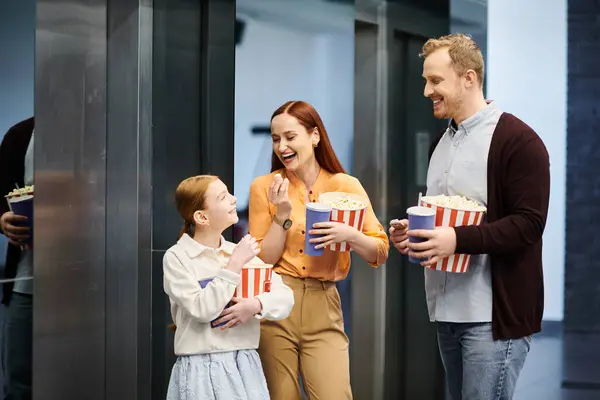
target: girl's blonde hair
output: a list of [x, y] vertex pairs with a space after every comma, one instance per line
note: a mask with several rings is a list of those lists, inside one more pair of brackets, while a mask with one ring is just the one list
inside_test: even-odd
[[220, 178], [212, 175], [198, 175], [183, 180], [178, 186], [175, 193], [175, 200], [177, 210], [184, 221], [184, 224], [179, 234], [178, 238], [182, 237], [184, 232], [193, 237], [193, 229], [195, 225], [193, 217], [195, 212], [205, 208], [205, 198], [206, 192], [210, 184]]
[[[184, 224], [179, 234], [178, 239], [182, 237], [184, 232], [193, 237], [193, 228], [195, 225], [193, 217], [194, 213], [205, 208], [205, 198], [206, 192], [210, 184], [220, 178], [212, 175], [198, 175], [183, 180], [178, 186], [175, 192], [175, 200], [177, 210], [184, 221]], [[169, 329], [175, 332], [178, 327], [173, 323], [168, 325]]]

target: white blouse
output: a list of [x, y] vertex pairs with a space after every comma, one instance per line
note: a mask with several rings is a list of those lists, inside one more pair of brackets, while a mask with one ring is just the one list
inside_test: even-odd
[[[260, 334], [260, 319], [279, 320], [287, 318], [294, 304], [294, 296], [292, 290], [284, 284], [280, 276], [273, 271], [270, 292], [256, 296], [262, 304], [262, 312], [243, 324], [224, 330], [211, 327], [211, 322], [219, 316], [231, 300], [235, 290], [241, 280], [241, 275], [223, 268], [227, 263], [236, 245], [221, 238], [221, 246], [215, 249], [200, 244], [185, 233], [175, 245], [168, 249], [163, 259], [164, 289], [170, 299], [172, 319], [177, 326], [174, 343], [175, 355], [186, 355], [201, 354], [258, 348]], [[212, 279], [203, 289], [199, 282], [208, 279]], [[260, 259], [256, 258], [252, 262], [263, 263]]]

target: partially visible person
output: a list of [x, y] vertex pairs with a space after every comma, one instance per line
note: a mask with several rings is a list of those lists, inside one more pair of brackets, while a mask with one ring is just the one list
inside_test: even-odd
[[[294, 293], [295, 303], [289, 318], [279, 321], [263, 321], [259, 351], [272, 398], [276, 400], [294, 400], [301, 399], [300, 376], [309, 399], [343, 400], [352, 399], [349, 369], [348, 339], [345, 333], [340, 297], [335, 284], [347, 276], [350, 266], [350, 252], [331, 252], [326, 246], [334, 243], [347, 242], [355, 253], [374, 267], [384, 264], [388, 256], [389, 243], [386, 233], [376, 217], [363, 187], [357, 179], [346, 174], [335, 154], [320, 116], [310, 104], [302, 101], [291, 101], [284, 104], [272, 114], [271, 129], [273, 145], [271, 173], [255, 179], [251, 186], [249, 201], [249, 232], [261, 244], [260, 258], [275, 265], [275, 269]], [[368, 206], [362, 231], [339, 222], [327, 222], [306, 226], [306, 203], [317, 201], [320, 194], [332, 191], [344, 192], [362, 195]], [[324, 250], [323, 256], [308, 256], [303, 252], [306, 233], [324, 236], [311, 241]]]
[[[424, 259], [423, 266], [432, 265], [442, 258], [455, 254], [471, 254], [471, 262], [467, 273], [451, 273], [425, 268], [425, 287], [430, 320], [436, 322], [440, 352], [445, 369], [450, 395], [453, 400], [512, 400], [517, 381], [530, 349], [533, 334], [541, 330], [544, 293], [542, 265], [542, 237], [548, 213], [550, 177], [548, 153], [542, 141], [532, 128], [513, 115], [503, 112], [493, 101], [486, 101], [483, 94], [484, 62], [479, 47], [470, 37], [459, 33], [428, 40], [422, 49], [424, 86], [424, 95], [432, 101], [434, 116], [439, 119], [450, 119], [448, 129], [432, 144], [427, 180], [427, 195], [460, 195], [488, 207], [486, 219], [481, 226], [442, 227], [429, 231], [420, 230], [390, 229], [391, 240], [401, 253]], [[408, 243], [407, 236], [426, 238], [424, 243]]]
[[11, 127], [5, 135], [0, 146], [0, 230], [8, 239], [4, 278], [17, 281], [3, 284], [2, 302], [5, 307], [5, 321], [3, 329], [4, 377], [4, 400], [22, 399], [32, 399], [32, 350], [33, 308], [33, 251], [23, 244], [33, 234], [28, 228], [21, 225], [26, 221], [26, 217], [16, 215], [10, 211], [4, 196], [17, 187], [34, 184], [34, 166], [33, 161], [34, 149], [34, 118], [32, 117]]
[[272, 274], [270, 291], [251, 298], [233, 298], [236, 287], [240, 284], [242, 267], [249, 262], [262, 263], [257, 257], [259, 249], [255, 239], [247, 235], [236, 245], [223, 239], [222, 232], [238, 221], [235, 197], [230, 194], [225, 184], [215, 176], [203, 175], [184, 179], [177, 188], [175, 196], [177, 209], [184, 221], [178, 242], [167, 251], [163, 259], [164, 289], [170, 300], [172, 318], [176, 325], [174, 344], [175, 352], [178, 358], [173, 368], [166, 400], [189, 400], [204, 399], [227, 400], [259, 400], [270, 399], [260, 360], [256, 349], [259, 345], [260, 319], [277, 320], [287, 318], [293, 305], [294, 298], [291, 290], [284, 284], [277, 273]]

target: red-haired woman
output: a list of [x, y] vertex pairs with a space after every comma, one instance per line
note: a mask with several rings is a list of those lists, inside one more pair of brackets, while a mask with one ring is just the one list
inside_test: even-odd
[[275, 270], [294, 292], [295, 304], [289, 317], [282, 321], [262, 321], [259, 351], [271, 396], [275, 400], [292, 400], [301, 398], [299, 374], [309, 398], [333, 400], [352, 399], [349, 375], [348, 339], [344, 332], [341, 304], [335, 283], [347, 276], [350, 265], [350, 253], [325, 250], [322, 256], [312, 257], [303, 253], [306, 232], [323, 236], [315, 241], [323, 248], [333, 243], [347, 242], [356, 253], [375, 268], [387, 260], [389, 245], [387, 236], [369, 204], [362, 231], [337, 222], [328, 222], [307, 226], [305, 215], [306, 204], [317, 200], [320, 193], [335, 191], [359, 194], [369, 199], [359, 180], [346, 174], [334, 152], [320, 116], [310, 104], [302, 101], [292, 101], [284, 104], [273, 113], [271, 120], [273, 148], [271, 173], [255, 179], [251, 186], [249, 204], [249, 232], [261, 245], [260, 259], [275, 266]]

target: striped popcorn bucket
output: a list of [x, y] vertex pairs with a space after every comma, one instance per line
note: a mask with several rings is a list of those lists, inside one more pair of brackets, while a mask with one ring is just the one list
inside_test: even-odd
[[[330, 221], [345, 223], [347, 225], [351, 226], [360, 231], [362, 231], [366, 210], [366, 202], [363, 196], [353, 194], [338, 192], [327, 192], [329, 193], [324, 193], [319, 196], [319, 203], [331, 205], [331, 210]], [[332, 203], [341, 199], [351, 199], [359, 202], [364, 205], [360, 208], [351, 210], [347, 209], [336, 208]], [[331, 244], [328, 250], [339, 252], [347, 252], [351, 250], [350, 245], [345, 242]]]
[[260, 264], [248, 264], [243, 267], [241, 274], [241, 282], [235, 290], [234, 293], [234, 297], [251, 298], [263, 293], [270, 292], [272, 273], [272, 265], [268, 264]]
[[[431, 208], [436, 209], [436, 216], [435, 227], [442, 226], [454, 227], [468, 225], [479, 225], [482, 223], [485, 211], [476, 211], [462, 210], [437, 206], [427, 201], [427, 197], [422, 197], [420, 205]], [[457, 273], [464, 273], [468, 271], [471, 259], [471, 255], [463, 254], [456, 254], [449, 257], [444, 258], [438, 261], [435, 265], [429, 266], [429, 268], [442, 271]]]

